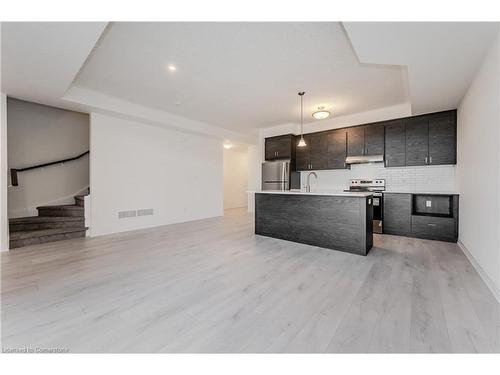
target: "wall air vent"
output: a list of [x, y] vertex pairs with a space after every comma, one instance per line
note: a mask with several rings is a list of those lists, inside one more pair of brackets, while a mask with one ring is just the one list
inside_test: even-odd
[[118, 212], [118, 218], [121, 219], [133, 217], [136, 217], [137, 215], [137, 214], [136, 210], [130, 210], [126, 211], [122, 211]]
[[149, 209], [141, 209], [137, 210], [137, 216], [144, 216], [153, 215], [153, 209], [151, 208]]

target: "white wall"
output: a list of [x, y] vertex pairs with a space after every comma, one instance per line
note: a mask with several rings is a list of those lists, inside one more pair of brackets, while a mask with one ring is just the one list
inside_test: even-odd
[[[260, 145], [249, 145], [248, 148], [248, 183], [247, 187], [248, 191], [255, 191], [261, 189], [261, 162]], [[247, 207], [249, 212], [253, 212], [255, 205], [255, 198], [254, 194], [248, 194], [247, 197], [248, 202]]]
[[[222, 141], [205, 136], [185, 133], [100, 114], [91, 113], [90, 148], [91, 152], [90, 169], [91, 203], [91, 236], [99, 235], [219, 216], [223, 214], [223, 156]], [[118, 212], [126, 210], [149, 209], [154, 209], [154, 215], [118, 219]]]
[[[7, 98], [8, 113], [7, 117], [8, 127], [8, 168], [21, 168], [55, 160], [59, 160], [78, 155], [88, 150], [89, 146], [89, 115], [15, 99]], [[89, 183], [89, 160], [87, 155], [80, 159], [61, 165], [56, 165], [24, 172], [18, 174], [19, 186], [10, 188], [8, 194], [8, 209], [9, 217], [17, 217], [37, 215], [36, 206], [51, 204], [74, 204], [73, 196], [85, 190]]]
[[7, 152], [7, 99], [5, 94], [1, 93], [0, 99], [1, 103], [0, 116], [0, 251], [5, 251], [9, 249], [8, 216], [7, 199], [8, 181]]
[[500, 243], [499, 239], [500, 225], [499, 217], [500, 207], [500, 165], [499, 161], [500, 131], [500, 40], [498, 37], [484, 59], [482, 64], [458, 109], [458, 144], [457, 183], [460, 194], [460, 211], [459, 240], [466, 253], [500, 301]]
[[247, 193], [246, 193], [248, 181], [248, 153], [246, 149], [247, 148], [239, 147], [235, 149], [224, 149], [223, 154], [224, 189], [224, 209], [238, 208], [247, 206]]

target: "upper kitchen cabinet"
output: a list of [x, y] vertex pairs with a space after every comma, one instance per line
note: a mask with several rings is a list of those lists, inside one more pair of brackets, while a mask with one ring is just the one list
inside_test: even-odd
[[347, 133], [346, 129], [341, 129], [332, 131], [327, 134], [328, 142], [328, 169], [344, 169], [348, 167], [345, 161], [347, 153]]
[[376, 155], [384, 155], [384, 124], [373, 124], [364, 127], [365, 131], [365, 138], [364, 142], [365, 146], [365, 155], [371, 156]]
[[[306, 143], [306, 147], [296, 147], [296, 170], [317, 170], [328, 169], [328, 138], [327, 133], [314, 133], [310, 134], [305, 134], [304, 139]], [[295, 138], [298, 142], [299, 137]]]
[[448, 164], [456, 164], [456, 111], [448, 111], [429, 116], [428, 124], [429, 130], [429, 157], [428, 162], [433, 165]]
[[371, 125], [357, 127], [347, 128], [347, 156], [358, 156], [365, 155], [363, 156], [384, 155], [384, 124], [373, 124]]
[[398, 167], [406, 165], [405, 126], [404, 120], [400, 119], [398, 120], [389, 121], [385, 123], [385, 167]]
[[347, 156], [355, 156], [364, 155], [364, 127], [358, 127], [347, 128]]
[[406, 153], [406, 166], [419, 166], [428, 164], [428, 116], [420, 116], [418, 117], [408, 118], [406, 121], [405, 137]]
[[317, 170], [328, 169], [328, 133], [313, 133], [308, 136], [308, 146], [310, 146], [310, 162], [312, 170]]
[[265, 160], [268, 161], [279, 159], [292, 159], [293, 155], [293, 151], [295, 147], [294, 142], [294, 136], [291, 134], [287, 134], [287, 135], [272, 137], [265, 139]]
[[456, 110], [431, 114], [424, 116], [413, 117], [406, 120], [406, 165], [409, 166], [456, 164]]
[[[290, 159], [295, 170], [299, 171], [350, 168], [346, 163], [346, 157], [353, 157], [361, 162], [376, 160], [381, 161], [377, 156], [384, 156], [385, 167], [421, 166], [430, 165], [456, 164], [456, 141], [457, 137], [456, 120], [456, 110], [434, 113], [358, 126], [305, 134], [306, 147], [296, 147], [300, 136], [287, 135], [265, 138], [265, 160]], [[376, 158], [356, 158], [360, 156], [368, 156]]]

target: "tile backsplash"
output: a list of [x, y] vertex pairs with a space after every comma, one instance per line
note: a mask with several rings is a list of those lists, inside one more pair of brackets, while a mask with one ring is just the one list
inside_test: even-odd
[[[455, 191], [455, 165], [433, 166], [407, 167], [397, 167], [385, 168], [383, 163], [374, 163], [372, 164], [358, 164], [352, 165], [350, 170], [340, 170], [316, 171], [318, 177], [317, 181], [311, 176], [311, 186], [320, 189], [342, 190], [348, 187], [349, 179], [364, 178], [380, 178], [386, 180], [386, 189], [393, 191], [401, 190], [404, 191]], [[308, 172], [302, 172], [301, 177], [302, 187], [306, 182], [306, 177]]]

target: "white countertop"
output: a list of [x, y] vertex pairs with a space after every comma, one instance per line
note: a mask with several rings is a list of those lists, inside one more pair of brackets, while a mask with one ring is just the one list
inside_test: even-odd
[[406, 190], [408, 191], [402, 190], [387, 190], [383, 192], [386, 193], [397, 193], [412, 194], [433, 195], [459, 195], [459, 193], [458, 192], [446, 191], [424, 191]]
[[254, 193], [273, 194], [296, 195], [312, 195], [333, 196], [337, 196], [360, 197], [365, 197], [373, 194], [370, 192], [349, 192], [330, 190], [321, 190], [319, 189], [308, 192], [301, 190], [289, 190], [285, 191], [281, 190], [263, 190], [265, 191], [259, 190], [247, 191], [247, 193]]

